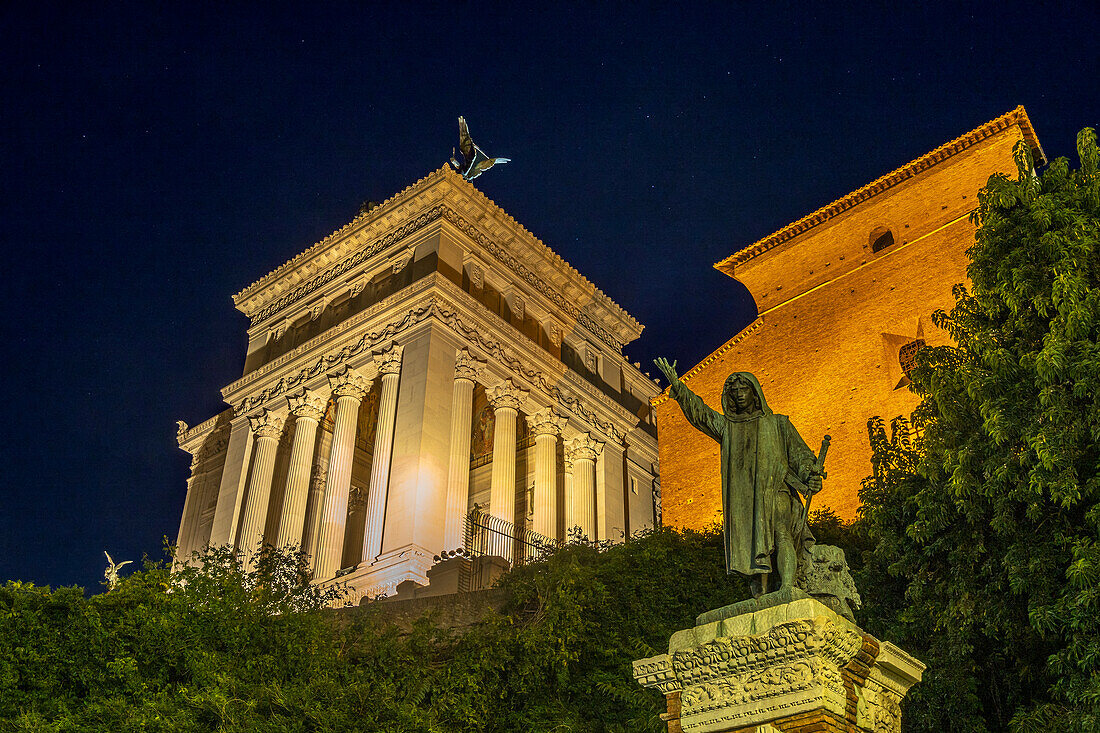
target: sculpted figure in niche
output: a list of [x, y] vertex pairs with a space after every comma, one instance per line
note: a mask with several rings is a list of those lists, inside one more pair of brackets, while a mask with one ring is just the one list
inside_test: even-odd
[[754, 599], [771, 590], [789, 591], [795, 586], [799, 563], [808, 560], [815, 540], [806, 522], [806, 508], [799, 494], [810, 497], [822, 488], [822, 470], [818, 459], [785, 415], [774, 414], [769, 408], [757, 379], [749, 372], [735, 372], [726, 379], [721, 396], [722, 412], [710, 408], [679, 379], [673, 362], [660, 358], [654, 362], [670, 382], [671, 396], [678, 402], [688, 422], [720, 444], [723, 497], [723, 523], [727, 572], [749, 576]]

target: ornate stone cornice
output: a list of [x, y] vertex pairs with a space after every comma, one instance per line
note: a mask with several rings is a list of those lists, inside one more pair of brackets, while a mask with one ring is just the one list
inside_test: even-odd
[[574, 463], [579, 460], [586, 460], [595, 461], [603, 447], [603, 443], [595, 439], [588, 433], [582, 433], [566, 443], [566, 453]]
[[518, 411], [530, 392], [519, 387], [509, 377], [505, 381], [487, 391], [487, 398], [494, 410], [505, 409], [512, 409]]
[[341, 370], [328, 375], [328, 380], [334, 397], [353, 397], [361, 401], [370, 389], [371, 381], [355, 370], [345, 365]]
[[[644, 328], [623, 309], [471, 185], [454, 180], [455, 189], [479, 199], [482, 204], [496, 209], [498, 216], [513, 227], [526, 248], [539, 255], [537, 269], [548, 271], [541, 275], [528, 265], [533, 259], [518, 257], [493, 237], [488, 235], [448, 205], [438, 203], [423, 211], [410, 220], [273, 300], [264, 300], [263, 291], [293, 277], [296, 263], [299, 269], [317, 271], [322, 249], [330, 256], [336, 251], [331, 240], [351, 236], [353, 228], [358, 232], [355, 236], [364, 236], [363, 226], [358, 226], [361, 217], [234, 296], [235, 303], [256, 325], [304, 298], [374, 257], [406, 237], [442, 218], [479, 244], [494, 257], [599, 339], [617, 350], [640, 335]], [[587, 293], [581, 300], [591, 302], [588, 313], [575, 306], [576, 297], [572, 298], [546, 280], [549, 269], [558, 270], [578, 293]], [[412, 250], [406, 249], [391, 260], [394, 271], [398, 272], [411, 262]], [[412, 188], [438, 182], [439, 170], [393, 198], [409, 195]]]
[[283, 418], [272, 411], [265, 409], [258, 415], [249, 417], [250, 428], [257, 438], [273, 438], [278, 439], [282, 433], [284, 423]]
[[374, 362], [380, 374], [384, 375], [391, 374], [396, 375], [400, 374], [403, 350], [403, 346], [393, 344], [379, 354], [374, 356]]
[[[433, 317], [454, 331], [458, 336], [476, 346], [478, 350], [551, 398], [561, 410], [570, 412], [605, 435], [621, 442], [625, 431], [637, 424], [637, 418], [577, 375], [569, 378], [568, 387], [582, 391], [583, 399], [562, 385], [561, 373], [548, 375], [539, 369], [530, 367], [509, 347], [487, 335], [488, 329], [461, 317], [456, 306], [441, 294], [433, 292], [412, 304], [402, 317], [393, 320], [380, 329], [364, 333], [356, 341], [328, 354], [321, 355], [315, 361], [293, 373], [283, 377], [261, 391], [244, 398], [234, 405], [235, 414], [245, 413], [280, 395], [304, 385], [365, 352], [389, 343], [398, 335]], [[418, 292], [441, 289], [473, 310], [481, 307], [479, 303], [444, 278], [434, 275], [414, 284], [415, 291], [399, 293], [375, 307], [315, 338], [273, 363], [273, 369], [299, 358], [323, 341], [360, 324], [393, 305], [399, 297], [407, 300]], [[221, 392], [227, 398], [269, 373], [267, 365], [227, 386]], [[495, 328], [514, 334], [517, 342], [526, 338], [508, 324], [493, 322]], [[604, 419], [585, 403], [602, 404], [604, 411], [617, 416], [612, 420]]]
[[553, 407], [547, 407], [536, 412], [528, 418], [528, 423], [533, 433], [537, 436], [545, 435], [558, 436], [567, 422], [567, 418], [558, 414]]
[[466, 379], [470, 381], [477, 382], [487, 363], [472, 356], [468, 349], [465, 348], [458, 351], [456, 358], [455, 371], [455, 379]]
[[291, 414], [299, 418], [306, 418], [319, 421], [323, 417], [327, 401], [324, 397], [317, 395], [303, 387], [300, 391], [292, 395], [288, 395], [287, 399]]

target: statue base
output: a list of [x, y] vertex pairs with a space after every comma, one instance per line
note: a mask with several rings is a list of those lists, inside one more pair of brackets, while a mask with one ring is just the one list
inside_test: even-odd
[[815, 598], [807, 597], [784, 601], [766, 596], [699, 615], [696, 626], [671, 635], [669, 653], [633, 662], [634, 676], [641, 685], [658, 689], [666, 696], [668, 733], [760, 733], [775, 731], [798, 733], [805, 731], [901, 733], [900, 703], [911, 685], [919, 681], [926, 666], [891, 643], [877, 640]]

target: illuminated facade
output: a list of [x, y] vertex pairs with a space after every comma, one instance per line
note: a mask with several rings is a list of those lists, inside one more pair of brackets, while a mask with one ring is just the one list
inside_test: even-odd
[[[919, 400], [906, 388], [913, 355], [923, 346], [949, 343], [949, 336], [931, 322], [932, 312], [953, 307], [952, 286], [966, 282], [967, 248], [973, 243], [975, 229], [969, 218], [977, 205], [977, 192], [992, 174], [1017, 175], [1011, 148], [1025, 139], [1041, 162], [1044, 156], [1024, 109], [1020, 107], [919, 158], [722, 260], [715, 267], [746, 286], [757, 304], [757, 318], [682, 377], [684, 382], [710, 405], [717, 406], [723, 381], [732, 371], [749, 371], [758, 376], [772, 410], [787, 415], [815, 450], [826, 433], [832, 437], [824, 489], [814, 501], [815, 508], [831, 507], [846, 520], [856, 516], [861, 479], [871, 474], [867, 421], [872, 416], [909, 416]], [[656, 398], [665, 523], [678, 527], [704, 527], [718, 520], [722, 508], [717, 444], [689, 426], [676, 403], [664, 395]]]
[[616, 539], [655, 524], [657, 479], [656, 430], [650, 403], [659, 388], [622, 356], [622, 348], [643, 330], [633, 318], [458, 174], [444, 167], [383, 202], [236, 295], [235, 306], [251, 319], [243, 377], [221, 390], [229, 409], [193, 428], [180, 423], [179, 446], [194, 457], [177, 543], [182, 558], [208, 545], [234, 545], [248, 558], [260, 542], [301, 547], [310, 555], [317, 581], [341, 575], [356, 595], [390, 593], [404, 580], [425, 584], [435, 554], [462, 546], [464, 519], [475, 503], [502, 521], [560, 541], [574, 525], [592, 539]]

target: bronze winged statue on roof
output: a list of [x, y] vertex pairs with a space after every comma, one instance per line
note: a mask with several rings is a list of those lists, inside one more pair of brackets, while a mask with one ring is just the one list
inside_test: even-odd
[[455, 169], [462, 175], [465, 180], [473, 180], [495, 165], [510, 162], [509, 158], [492, 158], [486, 155], [472, 140], [464, 117], [458, 116], [459, 130], [459, 154], [462, 159], [461, 163], [454, 158], [455, 152], [453, 148], [450, 162]]

